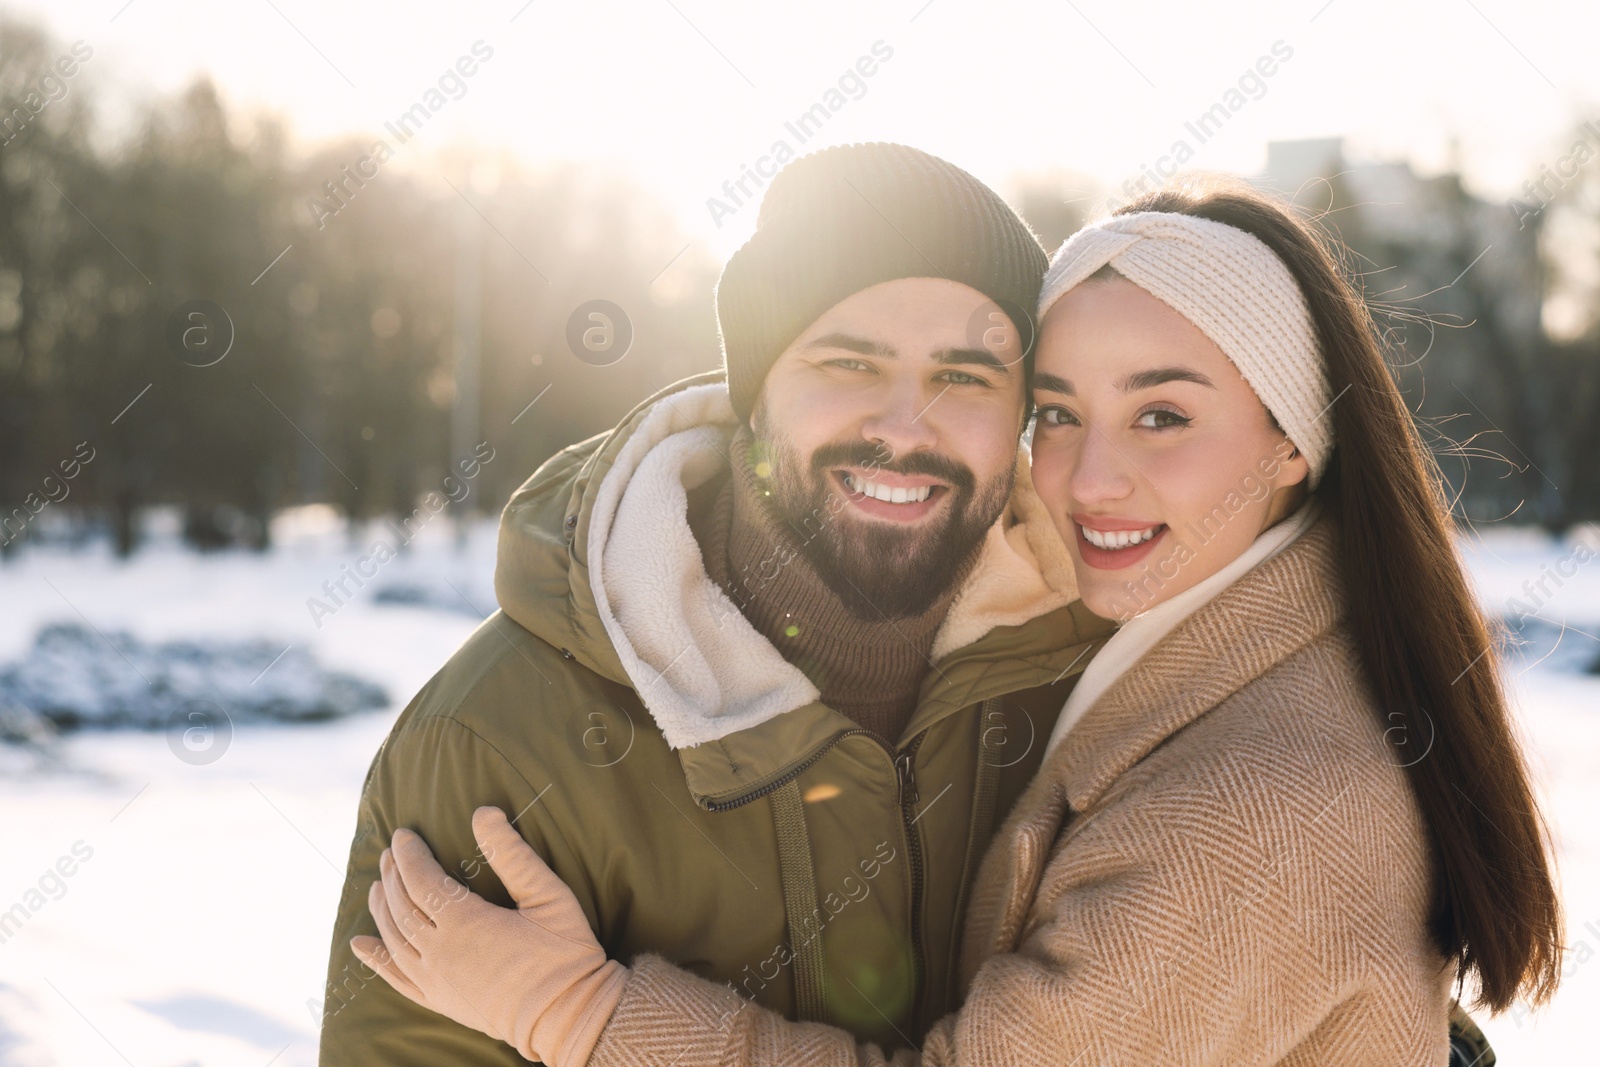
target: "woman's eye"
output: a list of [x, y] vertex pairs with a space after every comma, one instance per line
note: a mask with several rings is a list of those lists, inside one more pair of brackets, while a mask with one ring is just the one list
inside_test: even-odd
[[1166, 409], [1151, 409], [1140, 414], [1136, 419], [1136, 425], [1143, 428], [1156, 429], [1164, 429], [1189, 425], [1192, 420], [1188, 417]]
[[1067, 409], [1057, 406], [1046, 406], [1037, 409], [1037, 418], [1039, 422], [1051, 426], [1059, 426], [1076, 425], [1077, 419]]

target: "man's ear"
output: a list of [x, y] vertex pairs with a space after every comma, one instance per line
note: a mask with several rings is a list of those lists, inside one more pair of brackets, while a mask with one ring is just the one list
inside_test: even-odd
[[745, 420], [747, 429], [751, 431], [752, 435], [758, 435], [757, 415], [762, 409], [768, 382], [764, 378], [750, 406], [750, 413]]

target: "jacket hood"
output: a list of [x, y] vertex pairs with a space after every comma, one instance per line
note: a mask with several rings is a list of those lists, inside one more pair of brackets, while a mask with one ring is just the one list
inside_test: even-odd
[[[645, 402], [610, 433], [567, 449], [543, 465], [513, 496], [502, 514], [495, 580], [497, 598], [507, 615], [549, 643], [566, 650], [592, 670], [636, 690], [671, 747], [679, 749], [723, 738], [819, 700], [817, 687], [754, 628], [707, 573], [687, 518], [688, 492], [729, 470], [728, 444], [739, 424], [719, 373], [683, 381]], [[1026, 454], [1019, 454], [1016, 485], [1007, 510], [986, 535], [980, 554], [935, 638], [934, 663], [977, 642], [998, 626], [1018, 626], [1077, 599], [1070, 557], [1032, 485]]]

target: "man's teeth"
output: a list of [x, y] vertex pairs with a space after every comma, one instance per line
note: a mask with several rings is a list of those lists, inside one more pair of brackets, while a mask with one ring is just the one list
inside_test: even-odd
[[1084, 536], [1092, 545], [1104, 549], [1120, 549], [1139, 544], [1154, 537], [1161, 527], [1157, 526], [1135, 531], [1114, 531], [1102, 532], [1093, 530], [1079, 524]]
[[934, 487], [930, 485], [914, 488], [893, 488], [857, 478], [845, 473], [844, 478], [848, 490], [889, 503], [912, 503], [925, 501]]

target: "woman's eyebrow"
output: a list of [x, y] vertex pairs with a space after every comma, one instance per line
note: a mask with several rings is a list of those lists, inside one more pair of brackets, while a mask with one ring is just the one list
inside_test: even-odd
[[1129, 374], [1115, 384], [1120, 391], [1127, 392], [1144, 389], [1176, 381], [1192, 382], [1210, 388], [1217, 388], [1211, 380], [1198, 372], [1184, 368], [1173, 366], [1142, 371]]
[[1033, 376], [1033, 389], [1053, 392], [1068, 396], [1076, 395], [1072, 382], [1047, 372], [1037, 371]]

